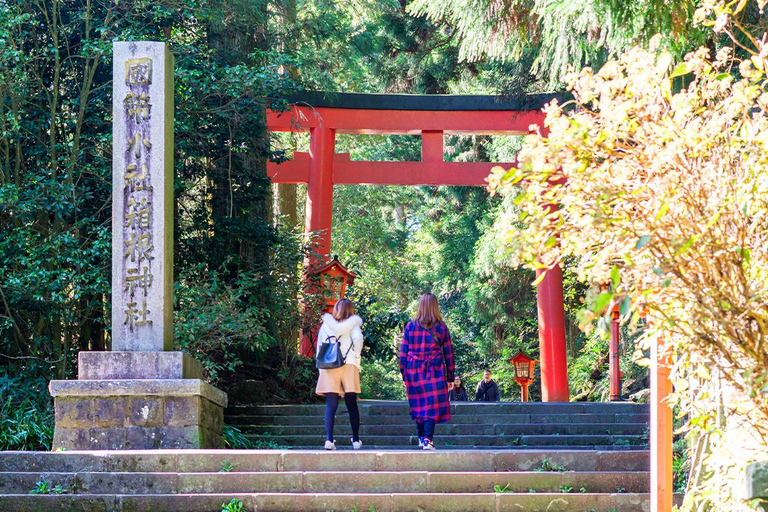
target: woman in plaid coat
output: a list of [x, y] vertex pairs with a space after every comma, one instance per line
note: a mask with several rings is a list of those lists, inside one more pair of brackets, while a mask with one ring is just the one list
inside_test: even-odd
[[412, 419], [416, 421], [420, 444], [424, 450], [434, 450], [433, 443], [435, 424], [450, 421], [450, 408], [448, 393], [453, 388], [455, 367], [450, 335], [447, 327], [441, 317], [436, 297], [428, 292], [421, 297], [416, 318], [407, 324], [403, 337], [399, 358], [400, 369], [406, 389]]

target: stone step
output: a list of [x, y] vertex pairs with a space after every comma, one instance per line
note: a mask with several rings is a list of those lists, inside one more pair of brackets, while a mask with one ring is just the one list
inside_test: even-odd
[[[595, 446], [630, 445], [647, 445], [648, 441], [647, 436], [643, 435], [510, 435], [442, 435], [438, 429], [435, 439], [435, 446], [467, 445], [480, 446]], [[312, 435], [247, 435], [250, 439], [276, 443], [278, 446], [293, 447], [322, 446], [325, 440], [325, 433], [316, 432]], [[373, 445], [383, 446], [408, 444], [414, 446], [418, 444], [418, 437], [414, 435], [381, 435], [361, 437], [362, 441]], [[336, 439], [342, 439], [337, 434]]]
[[[547, 403], [535, 402], [503, 402], [493, 403], [464, 402], [451, 404], [451, 413], [459, 415], [502, 414], [626, 414], [649, 413], [649, 405], [626, 402], [591, 403], [587, 402]], [[232, 406], [226, 410], [226, 415], [255, 415], [294, 416], [323, 415], [325, 404], [302, 404], [300, 405], [266, 405]], [[409, 410], [408, 402], [402, 401], [380, 401], [361, 400], [359, 404], [360, 412], [372, 415], [394, 415], [407, 414]]]
[[[622, 435], [626, 434], [639, 435], [645, 435], [649, 426], [645, 423], [608, 423], [534, 424], [475, 424], [477, 425], [447, 423], [437, 426], [438, 436], [465, 435], [554, 435], [558, 434], [581, 435]], [[324, 432], [323, 423], [311, 425], [245, 425], [241, 426], [251, 434], [296, 435], [309, 435]], [[395, 435], [408, 436], [413, 435], [415, 428], [414, 422], [408, 424], [392, 425], [362, 424], [360, 428], [360, 436]], [[336, 418], [335, 434], [347, 437], [352, 433], [346, 416]]]
[[[450, 423], [454, 425], [499, 424], [530, 424], [611, 423], [632, 424], [639, 423], [648, 424], [651, 416], [647, 413], [617, 414], [546, 414], [540, 415], [518, 414], [452, 415]], [[282, 416], [250, 414], [225, 415], [225, 423], [239, 427], [243, 425], [323, 425], [323, 414], [321, 410], [313, 415], [288, 415]], [[397, 415], [368, 415], [361, 410], [361, 421], [368, 424], [389, 425], [415, 425], [407, 411]], [[337, 412], [337, 418], [347, 416], [346, 410], [341, 408]]]
[[648, 471], [650, 462], [648, 450], [620, 451], [589, 451], [566, 448], [537, 449], [473, 450], [446, 449], [429, 452], [418, 450], [399, 450], [377, 451], [365, 448], [359, 451], [341, 450], [330, 452], [322, 450], [146, 450], [38, 452], [0, 452], [0, 472], [168, 472], [177, 473], [216, 472], [222, 469], [222, 464], [231, 464], [236, 471], [252, 472], [265, 471], [530, 471], [549, 465], [567, 470], [588, 471]]
[[[546, 447], [543, 446], [529, 445], [516, 445], [511, 447], [482, 445], [441, 445], [439, 444], [435, 447], [441, 451], [480, 451], [505, 450], [509, 449], [529, 451], [539, 451]], [[557, 446], [551, 447], [551, 449], [564, 449], [578, 451], [646, 451], [650, 448], [648, 444], [641, 445], [579, 445]], [[421, 451], [422, 449], [416, 445], [377, 445], [365, 444], [363, 449], [377, 451]], [[341, 441], [337, 441], [337, 450], [353, 450], [351, 444], [344, 445]], [[284, 449], [289, 450], [298, 449], [298, 447], [282, 447], [275, 443], [269, 443], [270, 449]], [[308, 446], [301, 449], [311, 449], [314, 447]], [[315, 448], [321, 450], [320, 445]]]
[[9, 512], [207, 512], [221, 510], [222, 504], [233, 499], [242, 501], [244, 510], [264, 512], [303, 512], [354, 511], [397, 512], [418, 510], [424, 512], [498, 512], [522, 509], [527, 512], [580, 512], [592, 510], [606, 512], [612, 509], [621, 512], [646, 512], [650, 507], [648, 493], [626, 493], [602, 494], [572, 492], [568, 493], [492, 493], [460, 494], [404, 493], [400, 494], [378, 493], [354, 494], [339, 493], [317, 494], [266, 493], [250, 494], [163, 494], [131, 495], [110, 494], [94, 495], [0, 495], [0, 511]]
[[52, 487], [59, 486], [71, 494], [180, 494], [235, 493], [257, 489], [261, 492], [281, 493], [489, 493], [501, 488], [506, 492], [545, 492], [556, 493], [569, 488], [576, 492], [607, 493], [626, 492], [648, 492], [650, 479], [649, 472], [418, 472], [414, 471], [344, 472], [232, 472], [214, 473], [113, 473], [109, 472], [45, 473], [3, 473], [0, 482], [0, 494], [29, 494], [38, 481], [44, 481]]

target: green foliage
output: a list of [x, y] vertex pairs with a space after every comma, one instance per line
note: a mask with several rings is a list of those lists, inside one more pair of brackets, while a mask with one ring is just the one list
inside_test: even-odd
[[243, 506], [243, 502], [236, 499], [232, 499], [229, 503], [223, 503], [222, 506], [221, 512], [244, 512]]
[[572, 486], [564, 485], [559, 485], [558, 490], [561, 493], [568, 493], [572, 492], [574, 488]]
[[689, 458], [689, 452], [685, 438], [674, 442], [673, 447], [673, 487], [675, 493], [685, 493], [687, 487], [690, 470], [691, 462]]
[[[514, 86], [531, 87], [530, 63], [546, 74], [539, 47], [503, 59], [461, 62], [468, 35], [463, 29], [488, 6], [464, 10], [462, 20], [456, 20], [458, 3], [442, 0], [446, 16], [439, 19], [417, 1], [407, 10], [403, 1], [339, 2], [334, 0], [278, 2], [139, 1], [131, 3], [56, 2], [11, 3], [0, 11], [0, 238], [0, 358], [4, 372], [34, 383], [37, 396], [27, 396], [14, 385], [1, 412], [0, 447], [49, 448], [53, 415], [44, 391], [47, 378], [74, 378], [77, 351], [109, 349], [111, 160], [111, 40], [159, 40], [168, 42], [175, 56], [175, 343], [203, 363], [207, 379], [226, 389], [269, 376], [273, 401], [312, 401], [316, 372], [312, 361], [296, 358], [302, 299], [311, 303], [301, 289], [301, 264], [308, 250], [294, 234], [273, 229], [266, 160], [285, 158], [285, 152], [269, 148], [263, 112], [299, 85], [329, 90], [434, 93], [464, 92], [489, 93]], [[533, 273], [513, 266], [494, 226], [512, 202], [470, 187], [358, 187], [335, 187], [333, 249], [360, 275], [350, 294], [365, 322], [363, 397], [402, 399], [404, 395], [396, 360], [401, 332], [423, 291], [435, 291], [453, 337], [458, 373], [466, 376], [470, 394], [483, 368], [492, 367], [505, 400], [519, 396], [507, 358], [517, 350], [539, 354]], [[556, 2], [538, 20], [542, 49], [569, 38], [549, 67], [558, 70], [565, 61], [592, 61], [619, 47], [616, 37], [632, 38], [656, 23], [645, 6], [630, 14], [616, 6], [579, 9], [584, 3]], [[339, 136], [337, 146], [355, 159], [420, 160], [418, 136]], [[522, 138], [451, 136], [446, 137], [447, 161], [514, 161]], [[570, 355], [575, 356], [583, 338], [572, 328], [581, 286], [566, 272]], [[591, 23], [610, 12], [609, 28], [621, 22], [622, 32], [599, 32], [596, 40], [580, 46]], [[228, 446], [246, 447], [249, 442], [236, 428], [224, 429]], [[592, 346], [576, 366], [586, 369], [602, 355]], [[557, 19], [566, 19], [577, 29], [564, 35]], [[514, 82], [507, 78], [511, 70], [526, 70]], [[583, 373], [577, 373], [576, 386], [586, 390]], [[530, 390], [533, 399], [540, 393], [536, 383]], [[487, 30], [487, 20], [474, 28]]]
[[174, 331], [177, 348], [194, 356], [202, 363], [207, 379], [214, 384], [218, 383], [224, 375], [233, 375], [243, 363], [243, 359], [257, 357], [276, 343], [263, 327], [271, 315], [266, 305], [250, 301], [254, 289], [262, 285], [259, 278], [248, 272], [240, 272], [232, 283], [221, 277], [225, 269], [205, 271], [201, 265], [180, 275], [175, 291], [175, 298], [177, 302]]
[[494, 492], [499, 493], [501, 493], [514, 492], [510, 490], [509, 489], [510, 484], [508, 484], [503, 487], [502, 488], [500, 484], [496, 484], [494, 487]]
[[[77, 351], [109, 349], [111, 236], [111, 41], [116, 40], [151, 40], [167, 42], [175, 56], [175, 264], [179, 294], [180, 342], [198, 354], [211, 378], [220, 383], [264, 370], [250, 367], [279, 338], [279, 328], [298, 319], [297, 295], [283, 286], [282, 293], [274, 293], [278, 251], [269, 248], [284, 238], [273, 230], [270, 220], [270, 185], [264, 172], [269, 152], [265, 136], [264, 107], [294, 88], [294, 81], [277, 69], [286, 62], [265, 44], [266, 4], [262, 2], [231, 3], [147, 1], [127, 3], [55, 0], [51, 2], [6, 2], [0, 10], [0, 233], [0, 360], [2, 372], [29, 380], [75, 377]], [[19, 426], [14, 445], [39, 447], [49, 443], [44, 432]], [[17, 407], [2, 417], [5, 430], [11, 422], [27, 425]], [[36, 401], [22, 408], [39, 425], [40, 408]], [[288, 266], [276, 277], [299, 273], [298, 265]], [[206, 327], [195, 316], [214, 322]], [[24, 401], [13, 397], [15, 407]]]
[[362, 368], [360, 373], [361, 383], [361, 398], [370, 399], [403, 400], [406, 398], [405, 390], [399, 369], [397, 359], [393, 357], [388, 360], [370, 359], [364, 359], [362, 363]]
[[218, 471], [221, 473], [226, 473], [231, 472], [234, 470], [234, 466], [232, 464], [229, 460], [223, 460], [225, 461], [221, 461], [221, 469]]
[[50, 450], [53, 439], [54, 421], [52, 402], [46, 391], [46, 381], [42, 379], [30, 379], [25, 382], [20, 378], [0, 374], [0, 396], [4, 397], [0, 403], [0, 450]]
[[51, 486], [46, 480], [41, 480], [35, 483], [35, 488], [30, 491], [29, 494], [63, 494], [68, 493], [66, 489], [59, 485]]
[[[597, 330], [589, 333], [584, 344], [580, 349], [578, 356], [570, 361], [568, 368], [569, 374], [569, 384], [571, 393], [575, 400], [596, 401], [608, 401], [610, 392], [609, 355], [609, 339], [606, 332]], [[625, 396], [637, 391], [648, 387], [649, 377], [647, 366], [640, 366], [633, 361], [636, 356], [636, 343], [641, 331], [623, 326], [620, 331], [620, 368], [622, 372], [622, 392]]]
[[547, 458], [543, 458], [541, 461], [541, 467], [534, 469], [534, 471], [553, 472], [561, 472], [566, 471], [565, 467], [553, 463]]
[[692, 23], [692, 3], [685, 1], [672, 1], [654, 0], [638, 3], [592, 0], [512, 0], [500, 3], [492, 0], [416, 0], [408, 6], [410, 12], [427, 16], [436, 23], [443, 23], [456, 33], [460, 59], [474, 61], [489, 57], [497, 60], [528, 62], [532, 72], [544, 81], [550, 87], [557, 86], [559, 79], [570, 65], [580, 68], [586, 66], [599, 67], [606, 59], [639, 44], [647, 43], [650, 37], [658, 33], [666, 34], [665, 45], [680, 54], [704, 40], [704, 35]]
[[223, 427], [223, 439], [226, 447], [233, 449], [244, 449], [253, 448], [252, 443], [242, 432], [241, 430], [233, 426], [225, 424]]

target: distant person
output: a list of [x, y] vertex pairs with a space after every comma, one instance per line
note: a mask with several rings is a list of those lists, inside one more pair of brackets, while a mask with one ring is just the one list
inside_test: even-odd
[[468, 394], [466, 389], [460, 376], [456, 376], [454, 380], [454, 387], [449, 393], [449, 401], [468, 401]]
[[354, 305], [347, 299], [341, 299], [335, 305], [332, 314], [325, 313], [322, 318], [323, 322], [318, 332], [317, 349], [319, 351], [320, 344], [329, 339], [339, 341], [342, 355], [345, 355], [345, 364], [339, 368], [329, 369], [320, 369], [316, 390], [317, 395], [325, 395], [326, 407], [324, 419], [326, 432], [326, 440], [324, 446], [325, 450], [336, 450], [333, 433], [336, 413], [340, 396], [343, 396], [349, 415], [352, 431], [352, 445], [355, 450], [361, 449], [363, 443], [359, 438], [360, 418], [356, 396], [361, 392], [359, 374], [363, 344], [362, 318], [354, 314]]
[[420, 446], [425, 450], [434, 450], [434, 433], [436, 424], [450, 421], [450, 410], [448, 394], [454, 387], [454, 357], [449, 330], [442, 320], [436, 297], [429, 292], [421, 296], [416, 317], [406, 325], [399, 355], [399, 366], [406, 389], [412, 419], [416, 421]]
[[492, 373], [487, 369], [484, 373], [484, 379], [479, 382], [476, 391], [475, 400], [483, 402], [500, 402], [500, 395], [498, 387], [495, 381], [492, 380]]

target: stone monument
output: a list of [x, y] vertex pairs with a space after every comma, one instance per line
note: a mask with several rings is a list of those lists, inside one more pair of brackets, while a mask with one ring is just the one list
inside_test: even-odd
[[223, 408], [227, 405], [227, 394], [203, 381], [201, 364], [185, 353], [172, 351], [173, 345], [173, 57], [163, 42], [116, 42], [113, 46], [113, 193], [112, 220], [112, 352], [80, 352], [78, 359], [78, 381], [52, 381], [48, 389], [55, 400], [55, 424], [54, 448], [90, 449], [213, 448], [222, 447]]

